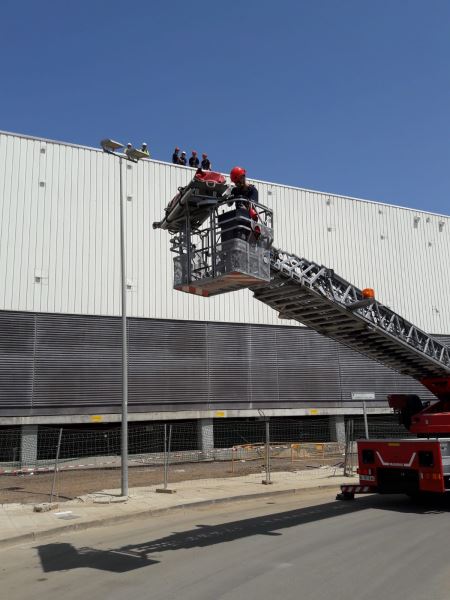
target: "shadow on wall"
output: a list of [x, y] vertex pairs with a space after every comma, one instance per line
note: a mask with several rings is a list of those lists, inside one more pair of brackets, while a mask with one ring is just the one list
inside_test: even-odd
[[257, 535], [282, 536], [281, 530], [372, 508], [408, 513], [424, 514], [449, 511], [448, 499], [434, 498], [430, 504], [424, 506], [412, 504], [406, 496], [372, 496], [365, 498], [361, 498], [353, 502], [332, 502], [290, 511], [215, 525], [199, 525], [193, 529], [146, 542], [126, 545], [116, 549], [101, 550], [85, 547], [78, 549], [68, 543], [54, 543], [37, 546], [43, 572], [63, 571], [80, 568], [90, 568], [118, 573], [122, 573], [157, 564], [160, 560], [152, 559], [150, 555], [158, 553], [158, 558], [162, 552], [208, 547]]

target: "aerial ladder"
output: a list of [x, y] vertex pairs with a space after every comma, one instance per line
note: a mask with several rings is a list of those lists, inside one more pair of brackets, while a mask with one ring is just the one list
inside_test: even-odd
[[174, 289], [206, 297], [246, 288], [252, 291], [255, 298], [277, 311], [280, 318], [294, 320], [398, 372], [415, 378], [434, 394], [436, 401], [424, 402], [416, 395], [393, 394], [388, 396], [388, 403], [399, 416], [400, 422], [418, 437], [398, 440], [358, 440], [359, 485], [342, 485], [340, 499], [353, 499], [356, 493], [406, 493], [413, 496], [426, 492], [443, 493], [450, 490], [450, 348], [420, 329], [376, 299], [374, 290], [367, 288], [362, 290], [338, 275], [331, 269], [273, 246], [273, 211], [264, 205], [230, 197], [230, 190], [221, 174], [198, 171], [189, 185], [179, 190], [166, 209], [163, 219], [152, 226], [171, 232], [171, 250], [174, 254]]

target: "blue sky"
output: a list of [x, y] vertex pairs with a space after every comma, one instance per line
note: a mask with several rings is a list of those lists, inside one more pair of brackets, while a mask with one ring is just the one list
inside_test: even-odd
[[2, 76], [0, 99], [0, 129], [94, 146], [105, 135], [137, 144], [146, 140], [155, 159], [168, 160], [175, 144], [187, 150], [207, 151], [216, 169], [226, 171], [236, 164], [245, 165], [251, 177], [450, 214], [450, 68], [450, 3], [446, 0], [247, 0], [222, 2], [81, 0], [72, 3], [59, 0], [1, 0], [0, 65]]

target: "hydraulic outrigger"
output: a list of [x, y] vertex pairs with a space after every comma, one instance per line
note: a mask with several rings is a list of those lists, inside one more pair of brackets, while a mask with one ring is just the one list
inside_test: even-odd
[[276, 310], [281, 318], [293, 319], [395, 370], [418, 380], [436, 396], [437, 402], [424, 403], [417, 395], [388, 395], [389, 405], [399, 414], [400, 422], [419, 437], [400, 440], [358, 440], [359, 485], [342, 486], [341, 499], [352, 499], [356, 493], [406, 493], [413, 495], [423, 492], [443, 493], [450, 490], [450, 348], [418, 328], [377, 300], [372, 289], [361, 290], [326, 267], [273, 247], [273, 212], [265, 206], [238, 199], [239, 208], [232, 208], [224, 176], [199, 172], [186, 188], [181, 188], [169, 205], [162, 221], [152, 226], [172, 232], [171, 249], [174, 254], [174, 289], [207, 297], [244, 288], [252, 290], [255, 298]]

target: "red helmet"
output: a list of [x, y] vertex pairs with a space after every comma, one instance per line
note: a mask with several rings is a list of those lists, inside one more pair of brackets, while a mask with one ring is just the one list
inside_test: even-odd
[[205, 153], [203, 153], [202, 156], [203, 158], [207, 158], [207, 154]]
[[242, 178], [246, 176], [246, 171], [244, 168], [236, 166], [231, 170], [230, 175], [231, 181], [234, 183], [239, 183], [242, 179]]
[[192, 150], [192, 155], [197, 155], [197, 151], [196, 150]]
[[175, 151], [179, 151], [181, 149], [179, 147], [175, 147]]

